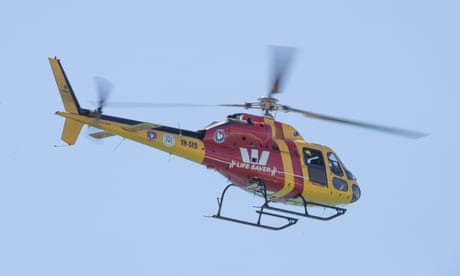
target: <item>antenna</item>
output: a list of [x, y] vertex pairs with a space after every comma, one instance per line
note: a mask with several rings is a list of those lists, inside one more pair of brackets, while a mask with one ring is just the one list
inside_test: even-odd
[[120, 146], [124, 141], [125, 140], [124, 136], [121, 140], [113, 150], [112, 152], [115, 152]]
[[61, 145], [52, 145], [56, 148], [67, 147], [72, 146], [67, 144], [63, 144]]

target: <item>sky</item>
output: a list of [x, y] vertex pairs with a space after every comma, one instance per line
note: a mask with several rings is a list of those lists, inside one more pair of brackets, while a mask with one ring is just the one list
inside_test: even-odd
[[[460, 101], [460, 1], [169, 1], [19, 1], [0, 3], [0, 70], [0, 113], [3, 128], [0, 138], [0, 275], [331, 275], [460, 275], [460, 215], [456, 212], [460, 186], [457, 173], [460, 169], [458, 141], [460, 112], [457, 106]], [[107, 114], [194, 130], [243, 110], [236, 108], [178, 108], [118, 109], [110, 107], [110, 101], [121, 101], [220, 104], [252, 101], [268, 93], [270, 68], [269, 45], [295, 46], [299, 51], [283, 92], [278, 98], [284, 104], [319, 113], [428, 132], [429, 136], [414, 140], [309, 119], [297, 114], [277, 114], [277, 120], [294, 125], [306, 140], [332, 147], [357, 178], [362, 191], [361, 200], [348, 206], [347, 214], [329, 222], [302, 219], [293, 227], [277, 232], [253, 228], [204, 217], [216, 213], [216, 199], [227, 183], [224, 177], [202, 166], [117, 137], [97, 142], [86, 136], [93, 130], [84, 128], [76, 146], [60, 147], [63, 119], [53, 114], [63, 108], [47, 58], [57, 56], [63, 65], [82, 106], [92, 108], [97, 96], [93, 78], [98, 75], [110, 80], [114, 88], [105, 110]], [[225, 202], [239, 214], [247, 214], [260, 200], [247, 193], [234, 191]]]

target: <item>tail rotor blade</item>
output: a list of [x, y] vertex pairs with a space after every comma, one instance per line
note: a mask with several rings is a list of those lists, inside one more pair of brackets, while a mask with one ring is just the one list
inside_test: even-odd
[[112, 90], [113, 86], [110, 81], [104, 78], [100, 77], [94, 77], [94, 79], [98, 94], [98, 103], [97, 110], [102, 111], [103, 107], [107, 104], [107, 100]]

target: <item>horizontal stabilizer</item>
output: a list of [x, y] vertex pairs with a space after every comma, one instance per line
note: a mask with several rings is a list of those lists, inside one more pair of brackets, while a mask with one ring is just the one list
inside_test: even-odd
[[99, 132], [88, 134], [92, 137], [96, 139], [101, 139], [111, 137], [116, 135], [114, 134], [106, 131], [103, 131]]
[[147, 123], [139, 123], [141, 124], [137, 124], [126, 127], [124, 127], [125, 130], [134, 132], [146, 130], [153, 128], [157, 128], [161, 126], [157, 124]]

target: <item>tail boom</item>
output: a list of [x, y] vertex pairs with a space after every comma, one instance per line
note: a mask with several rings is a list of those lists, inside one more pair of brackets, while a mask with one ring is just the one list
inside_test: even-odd
[[56, 83], [66, 112], [59, 111], [55, 114], [65, 118], [65, 122], [61, 139], [70, 145], [75, 144], [83, 125], [88, 125], [102, 130], [103, 131], [92, 136], [99, 139], [117, 135], [187, 159], [201, 164], [204, 160], [205, 150], [203, 139], [204, 133], [185, 130], [118, 117], [101, 114], [100, 110], [93, 111], [81, 108], [59, 60], [55, 58], [48, 58], [56, 81]]
[[81, 125], [85, 124], [102, 130], [106, 134], [101, 134], [102, 138], [108, 137], [116, 135], [126, 138], [174, 155], [199, 163], [203, 163], [205, 152], [205, 147], [202, 140], [204, 133], [170, 127], [123, 118], [105, 115], [101, 115], [96, 119], [93, 115], [77, 114], [59, 111], [55, 114], [66, 118], [66, 122], [71, 121]]

